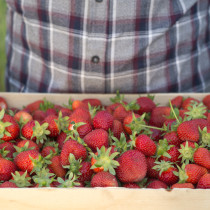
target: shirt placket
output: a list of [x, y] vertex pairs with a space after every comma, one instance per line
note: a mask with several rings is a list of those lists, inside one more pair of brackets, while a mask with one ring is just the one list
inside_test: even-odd
[[106, 42], [106, 33], [107, 17], [108, 11], [107, 1], [101, 0], [88, 0], [85, 6], [88, 7], [86, 17], [86, 33], [83, 39], [85, 39], [83, 47], [86, 49], [82, 52], [85, 52], [84, 67], [83, 84], [84, 92], [105, 92], [105, 75], [104, 68], [105, 64]]

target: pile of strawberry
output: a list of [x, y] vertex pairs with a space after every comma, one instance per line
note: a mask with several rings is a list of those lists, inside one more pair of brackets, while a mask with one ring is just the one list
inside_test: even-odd
[[114, 187], [166, 189], [183, 188], [200, 188], [205, 189], [210, 188], [210, 99], [210, 95], [206, 95], [201, 101], [191, 97], [186, 98], [179, 96], [172, 99], [167, 106], [156, 105], [152, 96], [142, 96], [129, 103], [125, 101], [124, 96], [117, 92], [116, 97], [111, 98], [111, 105], [105, 107], [99, 99], [69, 100], [69, 104], [60, 106], [52, 103], [45, 99], [36, 101], [21, 109], [8, 107], [7, 103], [4, 98], [0, 96], [0, 188], [9, 187], [17, 188], [22, 187]]

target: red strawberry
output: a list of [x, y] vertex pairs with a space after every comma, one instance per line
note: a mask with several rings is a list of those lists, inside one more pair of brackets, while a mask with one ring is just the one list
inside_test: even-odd
[[157, 129], [152, 129], [154, 128], [150, 129], [152, 133], [150, 136], [150, 138], [154, 141], [159, 141], [162, 137], [162, 133], [163, 135], [162, 131], [161, 131]]
[[102, 106], [102, 102], [98, 99], [94, 98], [89, 98], [87, 99], [83, 99], [82, 101], [83, 103], [88, 105], [88, 102], [91, 106], [96, 107], [100, 106], [101, 107]]
[[91, 122], [91, 116], [88, 109], [81, 108], [77, 108], [71, 115], [69, 121], [70, 119], [70, 122], [74, 121], [75, 122]]
[[143, 153], [146, 156], [151, 156], [155, 155], [156, 151], [156, 145], [152, 139], [151, 141], [151, 138], [144, 134], [140, 134], [142, 135], [138, 135], [135, 141], [136, 149]]
[[46, 113], [44, 111], [40, 110], [36, 110], [33, 114], [33, 120], [35, 120], [39, 122], [40, 123], [45, 119], [46, 115]]
[[14, 119], [18, 122], [22, 122], [21, 121], [25, 123], [29, 121], [33, 120], [32, 115], [25, 111], [19, 111], [14, 115]]
[[48, 108], [46, 111], [46, 116], [54, 115], [57, 116], [57, 111], [53, 108]]
[[146, 158], [147, 160], [147, 175], [149, 178], [153, 178], [158, 179], [159, 175], [159, 172], [156, 170], [152, 168], [156, 165], [155, 163], [156, 159], [152, 157], [148, 157]]
[[[29, 122], [25, 124], [22, 128], [21, 132], [24, 138], [28, 139], [32, 139], [33, 132], [33, 128], [35, 125], [35, 121], [29, 121]], [[33, 137], [33, 141], [34, 140], [37, 138]]]
[[165, 117], [170, 115], [170, 109], [171, 111], [170, 107], [162, 106], [158, 107], [156, 107], [152, 110], [150, 119], [149, 123], [154, 126], [161, 127], [162, 127], [166, 119], [167, 118]]
[[172, 106], [180, 109], [182, 105], [183, 100], [183, 96], [177, 96], [171, 100], [171, 102]]
[[14, 173], [16, 169], [16, 168], [15, 164], [11, 161], [3, 158], [0, 158], [0, 181], [6, 181], [10, 180], [10, 179], [12, 176], [11, 172], [12, 173]]
[[173, 172], [178, 172], [178, 169], [173, 166], [171, 162], [162, 161], [160, 162], [155, 162], [157, 165], [152, 168], [159, 171], [160, 171], [159, 174], [159, 180], [162, 181], [168, 185], [172, 185], [178, 182], [178, 176]]
[[20, 140], [22, 141], [18, 142], [16, 146], [20, 148], [24, 147], [26, 144], [27, 143], [28, 144], [28, 148], [33, 148], [35, 150], [39, 151], [39, 147], [34, 141], [30, 140]]
[[94, 130], [89, 133], [84, 137], [84, 141], [88, 146], [89, 147], [95, 152], [98, 147], [99, 149], [103, 146], [108, 147], [109, 145], [108, 134], [105, 130], [101, 129], [96, 129]]
[[188, 97], [190, 98], [185, 99], [183, 102], [181, 107], [185, 110], [187, 110], [190, 106], [191, 108], [191, 104], [194, 100], [195, 101], [199, 103], [200, 103], [200, 101], [192, 97]]
[[136, 102], [140, 107], [140, 109], [136, 112], [141, 115], [146, 112], [147, 113], [152, 112], [152, 111], [156, 106], [152, 99], [151, 99], [148, 97], [141, 97], [137, 98]]
[[[113, 115], [114, 112], [117, 107], [121, 105], [120, 103], [115, 103], [110, 105], [109, 104], [106, 108], [106, 112], [107, 111], [111, 114]], [[127, 103], [125, 102], [124, 102], [125, 104]]]
[[88, 110], [88, 104], [84, 103], [83, 102], [79, 100], [76, 100], [72, 102], [72, 109], [75, 110], [79, 108], [83, 108], [87, 110]]
[[140, 186], [138, 184], [134, 183], [127, 183], [123, 184], [123, 187], [128, 188], [140, 188]]
[[82, 182], [83, 183], [84, 183], [91, 180], [91, 178], [93, 174], [93, 170], [91, 168], [91, 163], [89, 162], [85, 162], [85, 161], [81, 163], [81, 169], [80, 167], [79, 171], [81, 174], [78, 179], [78, 181]]
[[63, 117], [68, 116], [68, 117], [72, 114], [72, 110], [71, 110], [68, 108], [61, 108], [60, 112], [61, 112]]
[[52, 156], [51, 163], [49, 166], [49, 167], [52, 171], [57, 177], [62, 177], [64, 178], [66, 174], [66, 170], [63, 168], [61, 164], [61, 160], [60, 156], [54, 156], [53, 158]]
[[167, 184], [159, 180], [154, 180], [148, 184], [147, 187], [148, 188], [157, 189], [161, 189], [162, 188], [167, 189], [168, 186], [166, 185]]
[[[133, 114], [131, 113], [129, 114], [124, 118], [123, 123], [123, 127], [126, 133], [130, 135], [132, 134], [132, 130], [131, 129], [128, 125], [133, 121]], [[136, 118], [139, 118], [141, 116], [138, 114], [134, 114]]]
[[7, 181], [5, 182], [0, 185], [0, 188], [18, 188], [16, 184], [9, 181]]
[[38, 100], [34, 102], [29, 104], [25, 107], [25, 110], [27, 110], [31, 113], [32, 113], [40, 108], [40, 104], [43, 104], [45, 102], [42, 100]]
[[105, 111], [99, 111], [95, 116], [92, 121], [93, 123], [94, 128], [97, 129], [103, 129], [107, 131], [112, 128], [114, 118], [113, 117], [109, 112]]
[[94, 175], [91, 181], [91, 187], [118, 187], [118, 183], [117, 180], [114, 175], [113, 175], [108, 172], [106, 172], [102, 171], [104, 172], [100, 172]]
[[60, 131], [60, 127], [59, 127], [57, 122], [54, 120], [58, 120], [58, 117], [55, 115], [49, 115], [45, 118], [44, 122], [47, 123], [48, 123], [48, 127], [47, 128], [50, 132], [49, 136], [52, 137], [57, 137], [59, 135]]
[[195, 151], [194, 155], [194, 159], [195, 163], [204, 167], [208, 169], [210, 169], [210, 151], [209, 153], [208, 149], [204, 148], [199, 148]]
[[11, 158], [13, 158], [13, 153], [16, 151], [14, 147], [13, 143], [9, 142], [4, 142], [0, 144], [0, 150], [4, 149], [9, 152], [8, 153], [7, 155], [6, 153], [6, 157]]
[[205, 96], [202, 101], [205, 106], [207, 106], [208, 110], [210, 110], [210, 94], [209, 94]]
[[197, 142], [199, 139], [199, 132], [198, 128], [199, 126], [202, 130], [205, 126], [209, 125], [208, 124], [207, 120], [203, 119], [193, 119], [195, 120], [185, 121], [183, 122], [178, 126], [177, 131], [178, 137], [183, 141], [190, 141]]
[[191, 183], [176, 183], [172, 185], [171, 188], [171, 189], [180, 188], [185, 188], [194, 189], [195, 188], [193, 184]]
[[55, 147], [51, 146], [47, 146], [43, 148], [41, 153], [42, 157], [46, 157], [52, 153], [52, 154], [56, 155], [57, 152]]
[[68, 165], [69, 165], [69, 155], [70, 153], [74, 155], [76, 160], [78, 160], [80, 158], [83, 160], [85, 160], [87, 156], [87, 152], [85, 147], [77, 142], [78, 141], [72, 140], [68, 140], [68, 142], [67, 140], [63, 146], [61, 153], [61, 163], [63, 166]]
[[119, 120], [119, 121], [123, 122], [124, 119], [127, 115], [132, 113], [132, 111], [127, 111], [124, 107], [123, 105], [119, 105], [115, 110], [113, 114], [113, 116], [115, 120]]
[[120, 139], [121, 133], [124, 133], [123, 126], [121, 122], [117, 120], [114, 120], [113, 123], [113, 125], [111, 129], [112, 132], [114, 137], [117, 137], [115, 138]]
[[204, 189], [210, 189], [210, 174], [206, 174], [202, 176], [198, 182], [197, 187], [197, 188]]
[[182, 142], [179, 138], [176, 132], [174, 131], [167, 133], [164, 135], [164, 139], [166, 139], [169, 145], [179, 146]]
[[0, 111], [3, 109], [5, 109], [5, 111], [8, 107], [6, 100], [2, 97], [0, 97]]
[[33, 169], [34, 167], [34, 164], [32, 160], [31, 159], [31, 158], [36, 159], [40, 158], [39, 157], [39, 152], [36, 150], [27, 150], [29, 151], [24, 151], [20, 153], [15, 157], [14, 161], [16, 165], [21, 171], [26, 171], [26, 169], [29, 174]]
[[180, 155], [179, 148], [175, 146], [171, 147], [168, 151], [167, 149], [168, 156], [169, 154], [171, 158], [167, 157], [162, 155], [160, 158], [160, 160], [169, 161], [174, 163], [178, 163], [176, 164], [180, 163], [180, 159], [179, 157]]
[[187, 182], [188, 183], [197, 184], [199, 180], [203, 175], [207, 173], [207, 169], [203, 167], [196, 164], [186, 164], [188, 165], [183, 164], [181, 169], [180, 167], [179, 170], [179, 171], [178, 175], [180, 180], [179, 183], [183, 183]]
[[144, 154], [136, 150], [129, 150], [125, 152], [116, 160], [119, 162], [120, 166], [119, 165], [117, 169], [116, 167], [116, 172], [118, 179], [122, 182], [138, 182], [142, 180], [146, 175], [147, 171], [147, 163]]
[[[61, 151], [63, 146], [65, 139], [66, 141], [67, 134], [63, 132], [61, 132], [57, 137], [56, 142], [57, 140], [58, 146], [58, 147]], [[69, 138], [68, 140], [70, 140]]]

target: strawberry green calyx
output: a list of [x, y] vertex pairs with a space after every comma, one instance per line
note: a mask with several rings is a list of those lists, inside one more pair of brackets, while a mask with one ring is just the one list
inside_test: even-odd
[[170, 168], [174, 166], [171, 166], [174, 164], [168, 161], [165, 161], [161, 160], [160, 162], [158, 161], [153, 162], [156, 164], [152, 169], [157, 170], [155, 171], [159, 171], [159, 175], [161, 176], [162, 172], [166, 171]]
[[202, 147], [206, 147], [210, 148], [210, 134], [207, 130], [207, 127], [204, 127], [202, 131], [199, 126], [200, 137], [201, 136], [200, 138], [200, 142]]
[[62, 112], [60, 111], [58, 115], [58, 119], [56, 120], [57, 119], [54, 120], [56, 123], [58, 127], [59, 131], [59, 133], [62, 131], [68, 130], [69, 122], [69, 117], [68, 116], [62, 117]]
[[47, 167], [47, 165], [51, 164], [51, 161], [47, 158], [43, 158], [40, 154], [39, 157], [34, 159], [34, 157], [33, 159], [30, 155], [30, 159], [32, 160], [34, 167], [33, 165], [33, 169], [30, 174], [33, 174], [35, 171], [35, 173], [39, 173], [43, 168]]
[[66, 141], [70, 138], [74, 139], [75, 141], [79, 136], [79, 134], [77, 130], [80, 126], [87, 124], [83, 122], [75, 123], [73, 120], [71, 123], [70, 121], [69, 127], [68, 129], [64, 131], [67, 135], [65, 141]]
[[10, 122], [3, 122], [2, 120], [4, 116], [5, 112], [5, 111], [3, 108], [0, 112], [0, 140], [4, 135], [8, 136], [12, 136], [11, 135], [7, 130], [6, 132], [6, 127], [8, 127], [12, 125]]
[[165, 139], [161, 140], [160, 139], [157, 147], [157, 151], [156, 154], [158, 159], [160, 156], [163, 156], [168, 158], [172, 158], [171, 157], [167, 152], [172, 146], [173, 148], [173, 145], [168, 145], [168, 141]]
[[97, 112], [97, 111], [101, 110], [101, 107], [99, 106], [94, 106], [94, 107], [89, 104], [91, 103], [88, 103], [88, 107], [90, 115], [91, 115], [91, 119], [93, 119], [95, 116]]
[[128, 150], [129, 145], [127, 143], [126, 138], [124, 133], [121, 133], [120, 140], [113, 136], [112, 137], [112, 138], [114, 142], [111, 144], [116, 147], [117, 152], [122, 153]]
[[68, 104], [67, 105], [63, 104], [63, 108], [64, 107], [69, 109], [72, 110], [72, 108], [73, 100], [70, 98], [69, 97]]
[[110, 98], [110, 101], [113, 103], [123, 103], [124, 97], [124, 95], [119, 93], [119, 90], [116, 91], [116, 96], [114, 98]]
[[62, 178], [58, 177], [57, 180], [60, 184], [58, 187], [61, 188], [71, 188], [77, 186], [78, 186], [81, 184], [75, 180], [78, 178], [71, 172], [69, 175], [68, 179], [64, 180]]
[[38, 187], [50, 187], [50, 183], [51, 185], [54, 180], [55, 182], [55, 174], [53, 173], [49, 173], [49, 169], [45, 168], [43, 168], [38, 172], [35, 173], [37, 174], [33, 176], [33, 179], [34, 183], [38, 184]]
[[16, 149], [16, 152], [14, 153], [13, 154], [14, 159], [18, 154], [24, 151], [33, 150], [36, 148], [34, 147], [30, 147], [29, 149], [29, 142], [26, 142], [23, 147], [19, 147], [14, 145], [13, 147]]
[[139, 110], [140, 108], [140, 106], [135, 102], [137, 101], [133, 101], [127, 104], [121, 103], [125, 109], [126, 111], [130, 111], [131, 109], [131, 111], [135, 110]]
[[46, 112], [48, 109], [53, 108], [54, 108], [54, 104], [51, 102], [46, 100], [46, 98], [43, 99], [44, 102], [40, 104], [40, 105], [39, 109], [42, 111]]
[[0, 155], [1, 157], [6, 159], [10, 159], [11, 158], [7, 158], [7, 156], [9, 153], [9, 151], [5, 149], [7, 148], [5, 147], [1, 149], [0, 150]]
[[205, 106], [202, 102], [198, 103], [197, 101], [191, 101], [193, 102], [189, 105], [192, 105], [188, 107], [188, 112], [185, 112], [186, 115], [188, 115], [186, 119], [189, 121], [189, 120], [196, 119], [204, 119], [208, 118], [204, 115], [206, 111], [207, 110]]
[[103, 170], [106, 171], [110, 172], [113, 175], [117, 174], [116, 173], [114, 169], [115, 167], [116, 169], [119, 165], [119, 162], [113, 159], [120, 154], [119, 152], [115, 152], [111, 154], [110, 154], [112, 147], [109, 147], [107, 150], [103, 145], [100, 150], [97, 147], [97, 153], [99, 154], [90, 153], [91, 156], [96, 160], [95, 164], [92, 165], [91, 169], [103, 167]]
[[177, 164], [178, 172], [174, 172], [175, 175], [179, 177], [179, 182], [177, 183], [186, 183], [187, 179], [188, 179], [188, 175], [186, 174], [185, 167], [187, 165], [183, 164], [182, 163], [181, 169]]
[[182, 158], [181, 162], [187, 164], [194, 162], [194, 157], [193, 159], [194, 154], [198, 147], [198, 144], [195, 143], [194, 146], [195, 144], [195, 148], [189, 147], [188, 142], [187, 140], [185, 147], [182, 143], [180, 146], [181, 146], [181, 149], [177, 150], [181, 153], [180, 154], [179, 158]]
[[48, 131], [47, 129], [49, 124], [47, 123], [43, 123], [41, 126], [38, 121], [35, 121], [35, 126], [33, 128], [33, 134], [31, 138], [32, 140], [34, 136], [35, 138], [36, 136], [36, 142], [37, 144], [42, 143], [44, 143], [44, 140], [47, 140], [47, 135], [51, 134], [50, 133], [49, 129]]
[[27, 171], [24, 172], [24, 174], [20, 175], [21, 174], [17, 171], [14, 172], [16, 173], [11, 173], [14, 180], [9, 180], [14, 183], [20, 188], [27, 187], [31, 186], [30, 179], [31, 181], [31, 177], [26, 177], [27, 175]]
[[82, 160], [81, 158], [77, 160], [76, 160], [74, 155], [71, 153], [69, 155], [68, 161], [69, 160], [70, 165], [66, 165], [62, 167], [69, 170], [68, 171], [66, 175], [67, 176], [71, 173], [72, 173], [77, 177], [78, 177], [82, 174], [79, 172], [79, 170], [82, 166], [81, 164]]

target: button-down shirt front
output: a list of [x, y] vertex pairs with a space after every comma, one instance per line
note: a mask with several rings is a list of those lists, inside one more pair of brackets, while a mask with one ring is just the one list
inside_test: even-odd
[[209, 60], [210, 44], [209, 38], [210, 26], [209, 22], [210, 12], [209, 0], [103, 0], [61, 0], [57, 1], [51, 0], [7, 0], [8, 8], [7, 24], [8, 28], [6, 41], [7, 45], [7, 59], [8, 57], [6, 76], [7, 90], [11, 91], [34, 92], [71, 92], [104, 93], [116, 92], [116, 90], [126, 93], [167, 92], [195, 92], [210, 91], [210, 64]]

